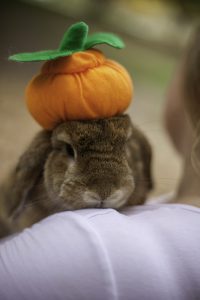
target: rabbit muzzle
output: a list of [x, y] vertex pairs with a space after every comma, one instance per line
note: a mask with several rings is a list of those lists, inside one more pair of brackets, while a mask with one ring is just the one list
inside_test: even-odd
[[90, 208], [115, 208], [117, 209], [123, 207], [128, 201], [134, 190], [135, 186], [133, 176], [129, 175], [124, 176], [123, 181], [119, 182], [113, 180], [113, 178], [104, 176], [104, 178], [100, 177], [96, 178], [93, 175], [93, 178], [88, 178], [88, 183], [84, 178], [78, 177], [77, 174], [75, 179], [70, 180], [68, 176], [60, 188], [59, 198], [62, 199], [65, 209], [69, 210], [73, 209]]

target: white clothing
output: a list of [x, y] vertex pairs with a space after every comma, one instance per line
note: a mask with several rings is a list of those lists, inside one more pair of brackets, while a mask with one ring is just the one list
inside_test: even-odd
[[200, 300], [200, 209], [188, 205], [174, 204], [148, 204], [141, 206], [128, 208], [121, 212], [111, 209], [88, 209], [70, 212], [64, 212], [53, 215], [16, 235], [0, 241], [0, 300], [115, 300]]

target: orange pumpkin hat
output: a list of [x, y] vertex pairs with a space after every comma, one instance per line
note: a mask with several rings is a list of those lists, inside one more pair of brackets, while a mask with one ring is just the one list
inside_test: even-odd
[[61, 122], [71, 120], [95, 119], [115, 116], [124, 112], [129, 105], [133, 95], [133, 87], [131, 79], [126, 69], [116, 62], [108, 59], [99, 50], [91, 49], [94, 45], [104, 43], [117, 48], [123, 48], [124, 44], [117, 36], [107, 33], [98, 33], [88, 36], [88, 26], [84, 22], [80, 22], [71, 26], [65, 34], [58, 49], [29, 53], [23, 53], [14, 55], [8, 58], [17, 61], [37, 61], [46, 60], [39, 75], [35, 76], [28, 85], [26, 91], [26, 102], [29, 110], [32, 115], [39, 124], [46, 129], [52, 129]]

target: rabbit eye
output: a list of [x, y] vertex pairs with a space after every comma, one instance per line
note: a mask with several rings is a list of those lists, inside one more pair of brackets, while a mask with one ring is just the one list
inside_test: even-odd
[[74, 158], [75, 154], [74, 150], [70, 144], [66, 143], [65, 146], [65, 150], [69, 157], [70, 156], [72, 158]]

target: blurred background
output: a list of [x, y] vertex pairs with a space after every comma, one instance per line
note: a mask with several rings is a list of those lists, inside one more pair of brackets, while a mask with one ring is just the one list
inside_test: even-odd
[[107, 46], [100, 46], [107, 56], [118, 61], [128, 69], [134, 81], [135, 91], [134, 101], [129, 109], [133, 122], [143, 130], [151, 142], [154, 153], [153, 171], [155, 179], [155, 189], [153, 194], [157, 195], [173, 191], [181, 171], [181, 163], [177, 154], [171, 145], [163, 125], [163, 112], [167, 90], [176, 67], [179, 62], [190, 35], [198, 20], [200, 13], [200, 0], [194, 0], [85, 0], [38, 0], [10, 1], [1, 1], [0, 20], [1, 24], [0, 71], [0, 180], [3, 178], [35, 134], [40, 128], [31, 117], [27, 111], [24, 102], [24, 90], [27, 83], [40, 69], [41, 63], [20, 63], [8, 62], [7, 57], [12, 54], [19, 52], [25, 52], [48, 49], [55, 49], [68, 26], [81, 20], [86, 22], [92, 28], [90, 32], [99, 31], [113, 32], [120, 35], [126, 43], [126, 48], [122, 50], [117, 50]]

